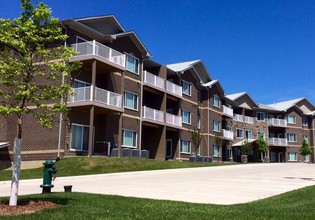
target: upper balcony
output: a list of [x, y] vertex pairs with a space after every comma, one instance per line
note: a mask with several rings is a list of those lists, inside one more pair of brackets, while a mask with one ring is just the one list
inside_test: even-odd
[[[122, 95], [112, 92], [96, 87], [90, 86], [87, 87], [73, 88], [73, 92], [74, 94], [73, 96], [69, 96], [67, 100], [67, 103], [69, 107], [74, 107], [92, 105], [98, 106], [104, 108], [120, 111], [123, 111], [122, 104]], [[93, 95], [93, 88], [94, 90], [94, 98]]]
[[268, 143], [270, 146], [287, 146], [287, 139], [285, 138], [269, 138]]
[[182, 98], [182, 87], [175, 84], [167, 80], [166, 81], [166, 90], [168, 93], [178, 97]]
[[170, 126], [177, 127], [182, 127], [182, 117], [175, 115], [167, 113], [166, 114], [166, 124]]
[[283, 119], [271, 118], [269, 120], [268, 118], [267, 124], [268, 122], [268, 126], [282, 127], [286, 127], [287, 125], [287, 121]]
[[248, 124], [252, 124], [254, 123], [254, 119], [253, 117], [245, 116], [237, 114], [234, 114], [233, 120], [236, 121], [243, 122]]
[[149, 86], [160, 90], [165, 91], [165, 81], [164, 79], [153, 74], [149, 72], [145, 71], [144, 70], [143, 76], [143, 80], [144, 84], [148, 85]]
[[144, 106], [142, 108], [142, 118], [148, 121], [160, 124], [164, 124], [164, 112], [154, 109]]
[[222, 129], [223, 133], [222, 131], [223, 135], [222, 133], [223, 137], [223, 138], [227, 139], [232, 140], [234, 139], [233, 135], [233, 131], [229, 131], [229, 130]]
[[96, 59], [102, 62], [122, 70], [125, 70], [125, 60], [126, 58], [125, 54], [123, 54], [94, 40], [93, 41], [89, 41], [80, 43], [72, 44], [71, 46], [78, 54], [70, 59], [72, 60], [70, 61], [81, 61], [85, 60]]
[[223, 106], [223, 114], [230, 117], [233, 117], [233, 109], [228, 107], [224, 105]]

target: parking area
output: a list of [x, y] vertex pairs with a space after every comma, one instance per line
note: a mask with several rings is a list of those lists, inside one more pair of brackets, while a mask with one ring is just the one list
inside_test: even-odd
[[[198, 203], [221, 204], [233, 204], [244, 203], [268, 197], [311, 185], [315, 185], [315, 164], [299, 163], [270, 163], [268, 164], [256, 164], [236, 165], [212, 167], [148, 171], [121, 173], [56, 178], [52, 192], [64, 191], [63, 185], [73, 185], [72, 191], [105, 194], [128, 196], [135, 197], [189, 202]], [[40, 185], [43, 179], [36, 179], [34, 180], [20, 180], [19, 195], [41, 193]], [[0, 181], [0, 196], [9, 196], [10, 190], [10, 181]]]

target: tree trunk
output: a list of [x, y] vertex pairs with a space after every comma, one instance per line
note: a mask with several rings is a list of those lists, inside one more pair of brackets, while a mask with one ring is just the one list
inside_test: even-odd
[[12, 175], [11, 188], [9, 205], [12, 206], [17, 206], [18, 190], [20, 175], [21, 156], [22, 140], [22, 117], [19, 117], [18, 119], [17, 134], [17, 138], [15, 138], [14, 143], [14, 157]]

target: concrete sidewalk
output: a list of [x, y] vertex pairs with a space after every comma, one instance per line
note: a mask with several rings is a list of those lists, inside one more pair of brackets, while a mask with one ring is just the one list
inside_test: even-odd
[[[72, 190], [76, 192], [82, 192], [117, 195], [146, 198], [180, 201], [198, 203], [221, 204], [233, 204], [244, 203], [268, 197], [311, 185], [315, 185], [315, 164], [297, 163], [272, 163], [268, 164], [257, 164], [235, 165], [215, 167], [196, 168], [148, 171], [94, 175], [56, 178], [52, 192], [59, 192], [64, 191], [63, 185], [73, 185]], [[42, 182], [42, 179], [37, 179], [33, 180], [20, 180], [19, 195], [42, 193], [39, 186]], [[2, 181], [0, 184], [0, 196], [9, 196], [10, 190], [10, 181]]]

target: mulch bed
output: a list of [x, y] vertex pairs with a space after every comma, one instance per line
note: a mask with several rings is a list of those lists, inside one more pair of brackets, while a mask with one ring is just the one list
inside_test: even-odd
[[9, 204], [7, 203], [1, 203], [0, 201], [0, 216], [12, 216], [20, 214], [27, 214], [34, 213], [34, 212], [49, 208], [52, 208], [60, 206], [61, 205], [48, 201], [34, 201], [30, 200], [32, 201], [20, 202], [19, 201], [17, 206], [9, 206]]

